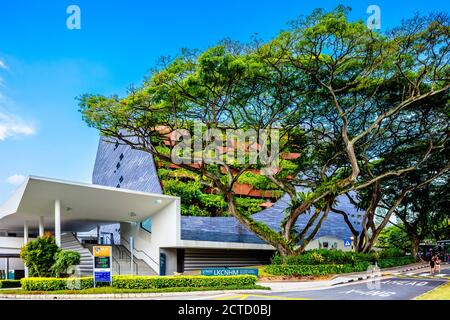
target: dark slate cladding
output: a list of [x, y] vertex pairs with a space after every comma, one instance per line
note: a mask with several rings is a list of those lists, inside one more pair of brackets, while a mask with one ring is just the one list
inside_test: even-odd
[[162, 194], [162, 190], [156, 170], [152, 155], [148, 153], [132, 149], [128, 146], [124, 145], [118, 145], [113, 142], [108, 142], [104, 139], [100, 139], [92, 180], [94, 184], [114, 187], [158, 194]]
[[[152, 193], [163, 194], [151, 154], [132, 149], [128, 146], [107, 142], [101, 139], [99, 145], [93, 175], [93, 183], [96, 184]], [[263, 244], [264, 242], [243, 226], [233, 217], [199, 217], [181, 216], [181, 240], [187, 240], [229, 242], [252, 243]], [[334, 213], [330, 213], [315, 238], [326, 236], [330, 236], [342, 239], [349, 238], [351, 233], [342, 216]], [[284, 216], [283, 212], [289, 202], [289, 198], [286, 194], [275, 205], [258, 213], [254, 214], [256, 220], [263, 222], [275, 230], [279, 230], [281, 222]], [[357, 212], [344, 195], [338, 198], [337, 208], [353, 214], [361, 214], [364, 212]], [[301, 215], [296, 225], [296, 229], [300, 230], [306, 223], [311, 214]], [[360, 225], [354, 225], [357, 230], [361, 229]]]
[[[216, 241], [225, 242], [234, 242], [253, 243], [260, 244], [264, 242], [244, 227], [233, 217], [217, 217], [213, 218], [207, 217], [182, 217], [181, 222], [181, 239], [186, 240]], [[334, 213], [330, 213], [322, 225], [315, 238], [316, 239], [326, 235], [340, 239], [350, 238], [352, 235], [342, 216]], [[261, 211], [253, 215], [256, 220], [264, 223], [275, 230], [280, 230], [280, 223], [284, 216], [284, 211], [289, 202], [289, 196], [285, 195], [270, 208]], [[363, 214], [362, 210], [357, 212], [346, 196], [342, 196], [338, 198], [338, 202], [335, 207], [351, 214]], [[296, 225], [296, 230], [301, 230], [306, 224], [311, 214], [308, 214], [300, 216]], [[360, 230], [362, 226], [354, 224], [355, 229]]]

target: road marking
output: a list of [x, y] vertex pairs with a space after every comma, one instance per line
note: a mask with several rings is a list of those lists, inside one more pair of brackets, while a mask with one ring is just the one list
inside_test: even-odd
[[281, 296], [270, 295], [250, 294], [243, 294], [239, 295], [236, 295], [225, 297], [214, 299], [217, 300], [230, 300], [234, 299], [239, 300], [245, 300], [251, 297], [260, 298], [270, 299], [279, 300], [311, 300], [313, 299], [305, 298], [297, 298]]
[[396, 277], [406, 278], [410, 278], [427, 279], [445, 279], [450, 280], [450, 276], [445, 274], [435, 275], [411, 275], [411, 276], [404, 274], [406, 275], [396, 275]]

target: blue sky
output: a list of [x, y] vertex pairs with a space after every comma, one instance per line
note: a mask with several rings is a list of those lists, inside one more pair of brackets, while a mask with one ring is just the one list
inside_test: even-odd
[[[161, 55], [175, 55], [183, 47], [204, 49], [227, 37], [246, 42], [255, 32], [264, 39], [269, 39], [285, 28], [287, 22], [318, 7], [331, 9], [340, 3], [353, 7], [351, 18], [367, 20], [366, 8], [372, 4], [380, 6], [382, 29], [390, 28], [416, 12], [449, 11], [448, 1], [440, 0], [427, 1], [335, 0], [279, 0], [275, 1], [259, 0], [204, 1], [196, 0], [171, 1], [105, 0], [17, 0], [0, 3], [0, 202], [6, 199], [23, 177], [29, 174], [84, 182], [90, 182], [98, 140], [98, 133], [84, 124], [77, 110], [76, 97], [84, 93], [121, 94], [132, 84], [138, 84]], [[81, 10], [81, 30], [69, 30], [66, 25], [67, 14], [66, 10], [69, 5], [78, 5]]]

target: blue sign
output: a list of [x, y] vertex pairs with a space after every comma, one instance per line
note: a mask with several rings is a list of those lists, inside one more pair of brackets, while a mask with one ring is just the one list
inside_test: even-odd
[[111, 272], [107, 271], [96, 271], [95, 270], [94, 275], [95, 282], [111, 282]]
[[226, 276], [245, 275], [253, 275], [258, 277], [258, 269], [256, 268], [204, 268], [206, 269], [201, 269], [201, 275], [206, 276]]
[[349, 247], [353, 244], [352, 243], [351, 239], [344, 239], [344, 245], [345, 247]]

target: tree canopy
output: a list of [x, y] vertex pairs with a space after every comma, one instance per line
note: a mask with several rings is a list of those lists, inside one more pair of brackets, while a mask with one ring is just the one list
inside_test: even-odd
[[[209, 186], [222, 196], [232, 216], [284, 255], [301, 253], [315, 236], [330, 212], [336, 212], [335, 206], [340, 197], [348, 196], [354, 206], [365, 210], [361, 233], [356, 230], [359, 241], [358, 250], [369, 251], [382, 230], [407, 196], [447, 174], [449, 169], [448, 154], [449, 34], [449, 18], [443, 14], [433, 14], [426, 17], [416, 16], [384, 35], [370, 29], [361, 21], [348, 21], [349, 8], [339, 7], [329, 13], [318, 9], [307, 17], [293, 22], [290, 28], [268, 42], [256, 40], [247, 45], [227, 40], [204, 51], [186, 50], [173, 59], [164, 58], [139, 88], [132, 88], [126, 97], [87, 94], [80, 97], [80, 110], [87, 124], [98, 129], [106, 138], [126, 144], [135, 149], [151, 153], [157, 158], [199, 175], [201, 183]], [[273, 230], [237, 208], [234, 187], [241, 176], [251, 170], [258, 170], [292, 199], [279, 230]], [[300, 155], [288, 166], [280, 166], [280, 155], [293, 152]], [[306, 225], [299, 229], [297, 222], [301, 214], [309, 217]], [[381, 224], [374, 219], [382, 209], [381, 204], [386, 207]], [[253, 158], [255, 150], [266, 157]]]

